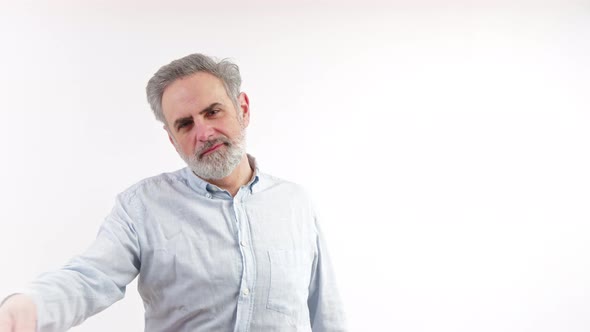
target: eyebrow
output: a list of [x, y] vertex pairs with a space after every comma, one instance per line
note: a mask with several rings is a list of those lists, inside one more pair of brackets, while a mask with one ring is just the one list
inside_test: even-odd
[[[174, 123], [174, 128], [178, 130], [178, 129], [180, 125], [185, 123], [188, 121], [192, 120], [192, 116], [185, 116], [187, 117], [182, 117], [177, 119]], [[222, 104], [218, 102], [214, 102], [199, 112], [199, 114], [203, 114], [209, 112], [214, 109], [214, 108], [222, 105]]]

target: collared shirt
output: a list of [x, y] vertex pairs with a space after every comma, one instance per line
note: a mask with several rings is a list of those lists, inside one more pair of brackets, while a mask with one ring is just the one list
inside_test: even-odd
[[[95, 241], [85, 253], [74, 258], [60, 270], [43, 274], [31, 284], [29, 292], [38, 307], [38, 331], [63, 331], [82, 322], [88, 317], [101, 311], [124, 296], [126, 286], [139, 274], [138, 287], [145, 309], [145, 332], [181, 331], [344, 331], [344, 317], [329, 261], [311, 201], [300, 186], [262, 173], [257, 170], [249, 183], [241, 187], [235, 196], [199, 178], [188, 167], [177, 171], [145, 179], [118, 195], [115, 206], [102, 225]], [[249, 156], [251, 165], [255, 165], [253, 157]]]

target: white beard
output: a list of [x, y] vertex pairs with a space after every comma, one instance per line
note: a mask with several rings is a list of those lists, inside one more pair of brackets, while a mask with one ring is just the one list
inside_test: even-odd
[[[231, 174], [240, 162], [245, 154], [246, 150], [245, 141], [245, 131], [243, 128], [240, 135], [236, 140], [232, 141], [227, 136], [222, 136], [206, 142], [201, 148], [192, 155], [186, 155], [181, 152], [182, 150], [177, 146], [179, 153], [182, 158], [196, 175], [204, 179], [217, 180], [226, 177]], [[225, 145], [215, 150], [200, 158], [201, 153], [222, 142]]]

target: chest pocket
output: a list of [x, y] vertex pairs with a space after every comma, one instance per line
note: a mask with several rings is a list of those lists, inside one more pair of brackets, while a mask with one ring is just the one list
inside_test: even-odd
[[[215, 277], [238, 274], [235, 268], [213, 269], [215, 255], [211, 254], [207, 247], [202, 247], [186, 234], [185, 229], [167, 239], [151, 252], [144, 255], [146, 262], [142, 264], [142, 270], [140, 274], [141, 287], [148, 304], [174, 303], [190, 308], [206, 307], [215, 308], [215, 300], [220, 297], [215, 297], [218, 281]], [[228, 282], [224, 282], [225, 288], [238, 287]], [[233, 264], [226, 264], [226, 267], [233, 267]]]
[[266, 308], [289, 315], [296, 315], [302, 307], [306, 304], [308, 291], [309, 277], [305, 272], [307, 270], [301, 256], [295, 250], [269, 250], [268, 254], [270, 270], [270, 277], [269, 294]]

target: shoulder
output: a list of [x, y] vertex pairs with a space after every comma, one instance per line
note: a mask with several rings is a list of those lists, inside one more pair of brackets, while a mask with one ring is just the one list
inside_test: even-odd
[[282, 190], [303, 195], [307, 195], [307, 192], [303, 186], [297, 183], [280, 178], [269, 174], [263, 173], [258, 173], [259, 179], [260, 190]]
[[118, 195], [119, 199], [127, 201], [134, 199], [137, 195], [155, 195], [182, 187], [188, 187], [186, 172], [186, 167], [172, 172], [167, 172], [143, 179], [134, 184], [123, 191]]
[[259, 173], [259, 182], [256, 191], [262, 193], [266, 193], [275, 196], [279, 196], [283, 197], [288, 196], [289, 200], [296, 201], [312, 206], [312, 201], [311, 196], [308, 191], [303, 185], [271, 175], [264, 173]]

